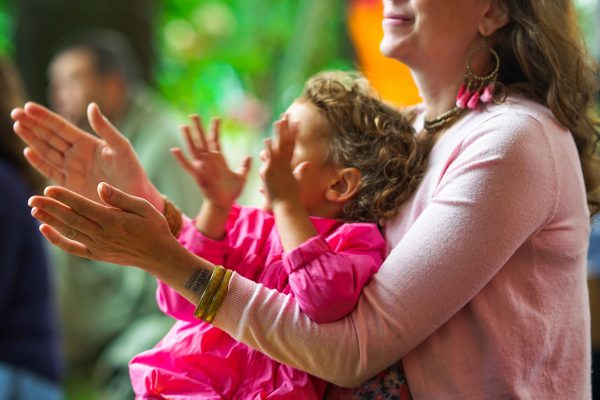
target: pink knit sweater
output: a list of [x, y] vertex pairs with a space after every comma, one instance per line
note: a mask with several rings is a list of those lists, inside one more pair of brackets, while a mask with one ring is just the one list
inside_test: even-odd
[[234, 274], [230, 290], [213, 324], [276, 359], [340, 385], [355, 386], [402, 357], [409, 385], [415, 399], [476, 399], [491, 398], [590, 399], [590, 323], [586, 276], [586, 257], [589, 217], [579, 159], [571, 134], [559, 125], [548, 109], [530, 101], [511, 97], [504, 104], [492, 106], [485, 111], [469, 113], [442, 136], [431, 153], [426, 177], [413, 197], [401, 208], [399, 216], [388, 223], [386, 234], [392, 252], [364, 291], [354, 312], [340, 321], [320, 325], [307, 318], [291, 295], [282, 294]]

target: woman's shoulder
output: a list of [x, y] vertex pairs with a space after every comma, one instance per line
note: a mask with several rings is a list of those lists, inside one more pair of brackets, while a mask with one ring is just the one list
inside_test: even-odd
[[491, 125], [499, 125], [508, 128], [524, 128], [527, 130], [567, 130], [562, 127], [549, 108], [537, 102], [521, 96], [510, 95], [502, 102], [487, 107], [482, 111], [470, 113], [470, 125], [474, 127], [483, 127]]

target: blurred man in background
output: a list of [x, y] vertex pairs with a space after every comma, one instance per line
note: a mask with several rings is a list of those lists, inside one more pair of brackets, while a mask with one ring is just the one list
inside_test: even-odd
[[[81, 128], [92, 132], [85, 112], [90, 101], [96, 102], [104, 113], [131, 142], [150, 178], [160, 191], [172, 199], [190, 215], [198, 209], [200, 198], [193, 182], [175, 163], [168, 148], [181, 146], [178, 130], [180, 121], [142, 84], [139, 68], [132, 50], [125, 38], [116, 32], [95, 31], [82, 34], [62, 46], [51, 61], [48, 72], [50, 84], [48, 94], [52, 108]], [[174, 322], [158, 310], [155, 299], [156, 284], [153, 278], [139, 270], [84, 259], [69, 255], [54, 248], [57, 277], [59, 305], [63, 326], [65, 353], [70, 370], [87, 371], [82, 377], [92, 376], [95, 384], [103, 389], [106, 399], [132, 399], [127, 364], [132, 356], [155, 345]]]

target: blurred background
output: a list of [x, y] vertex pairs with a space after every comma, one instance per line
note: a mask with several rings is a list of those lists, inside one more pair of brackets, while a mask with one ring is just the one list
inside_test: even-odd
[[[419, 96], [405, 67], [380, 55], [377, 47], [382, 35], [380, 23], [382, 8], [380, 0], [126, 0], [0, 0], [0, 55], [13, 60], [22, 76], [28, 98], [49, 106], [49, 65], [58, 48], [65, 39], [92, 28], [107, 28], [120, 32], [128, 38], [141, 65], [143, 81], [176, 112], [180, 122], [184, 122], [187, 115], [198, 112], [206, 120], [214, 116], [223, 117], [223, 137], [226, 153], [233, 164], [246, 154], [256, 157], [262, 145], [262, 139], [270, 134], [270, 125], [299, 94], [306, 79], [317, 71], [328, 69], [359, 69], [368, 77], [384, 99], [398, 105], [411, 105], [419, 102]], [[580, 22], [592, 53], [600, 59], [600, 0], [576, 0]], [[66, 397], [70, 399], [119, 398], [106, 392], [88, 376], [69, 369], [66, 381]], [[257, 198], [251, 194], [244, 198], [243, 203], [255, 204]], [[592, 306], [598, 308], [599, 296]], [[600, 340], [596, 334], [596, 345], [600, 347]], [[177, 133], [177, 124], [171, 128]]]

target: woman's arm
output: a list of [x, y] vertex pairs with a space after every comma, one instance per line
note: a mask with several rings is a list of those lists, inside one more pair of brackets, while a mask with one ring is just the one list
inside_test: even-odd
[[[429, 336], [463, 307], [488, 283], [522, 244], [542, 227], [554, 213], [558, 194], [555, 162], [547, 137], [540, 125], [526, 116], [511, 116], [511, 119], [495, 118], [465, 139], [456, 155], [452, 156], [429, 203], [364, 290], [355, 310], [344, 319], [329, 324], [317, 324], [304, 314], [292, 296], [282, 294], [234, 274], [229, 286], [229, 291], [213, 323], [242, 342], [260, 350], [274, 359], [343, 386], [355, 386], [404, 356]], [[110, 243], [133, 240], [136, 236], [120, 230], [100, 232], [78, 220], [70, 210], [48, 210], [49, 199], [34, 198], [33, 203], [50, 212], [37, 215], [39, 219], [54, 226], [63, 234], [83, 243], [79, 245], [68, 241], [47, 226], [41, 230], [50, 241], [68, 251], [89, 256], [93, 243], [79, 233], [81, 229]], [[211, 265], [198, 258], [192, 259], [174, 248], [166, 249], [168, 256], [149, 262], [146, 256], [135, 261], [149, 272], [167, 283], [195, 304], [199, 297], [185, 290], [185, 284], [198, 268], [212, 269]], [[138, 226], [153, 223], [157, 218], [145, 204], [136, 204]], [[113, 218], [122, 211], [107, 208], [106, 215], [93, 216], [96, 221]], [[109, 201], [110, 205], [127, 209], [130, 198], [125, 201]], [[96, 208], [95, 204], [85, 204], [77, 213], [87, 213]], [[56, 198], [71, 206], [70, 194], [62, 193]], [[155, 229], [152, 236], [169, 231], [166, 225], [161, 231]], [[131, 252], [127, 245], [122, 248], [129, 258]]]
[[538, 123], [525, 116], [507, 121], [501, 118], [491, 121], [465, 140], [461, 150], [447, 167], [432, 199], [365, 288], [356, 308], [348, 317], [333, 323], [319, 325], [309, 319], [293, 298], [259, 286], [237, 275], [232, 278], [229, 292], [213, 323], [242, 342], [256, 348], [275, 359], [342, 386], [356, 386], [410, 352], [461, 309], [494, 277], [515, 251], [551, 217], [557, 202], [556, 169], [548, 139]]
[[[183, 215], [182, 228], [177, 238], [178, 242], [189, 251], [216, 265], [224, 265], [225, 258], [229, 247], [226, 239], [220, 240], [213, 240], [205, 236], [198, 231], [193, 221]], [[158, 305], [160, 310], [174, 318], [179, 320], [192, 321], [196, 321], [194, 314], [196, 305], [190, 302], [174, 289], [159, 279], [156, 295]]]

